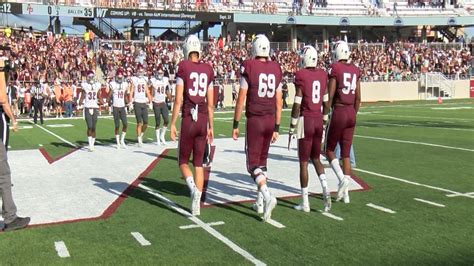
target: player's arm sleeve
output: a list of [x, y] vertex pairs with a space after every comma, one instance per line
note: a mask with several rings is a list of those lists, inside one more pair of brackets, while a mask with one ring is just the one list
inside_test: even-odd
[[249, 86], [249, 78], [250, 66], [246, 63], [248, 62], [244, 62], [242, 66], [241, 67], [241, 74], [240, 83], [240, 89], [242, 89], [247, 90]]
[[278, 70], [277, 74], [278, 72], [275, 82], [276, 82], [275, 86], [276, 84], [276, 91], [279, 92], [277, 91], [282, 91], [282, 89], [283, 85], [281, 81], [282, 81], [283, 75], [281, 69], [281, 68], [278, 64]]

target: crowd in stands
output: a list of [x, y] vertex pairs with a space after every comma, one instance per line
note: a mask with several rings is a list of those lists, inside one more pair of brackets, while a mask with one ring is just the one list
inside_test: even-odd
[[[95, 49], [91, 49], [91, 43], [81, 38], [62, 35], [54, 36], [51, 32], [37, 37], [30, 31], [15, 31], [10, 37], [2, 36], [2, 42], [11, 47], [11, 64], [14, 70], [11, 75], [11, 79], [15, 81], [28, 82], [38, 81], [42, 78], [50, 82], [61, 81], [79, 81], [84, 73], [88, 70], [95, 70], [98, 65], [105, 77], [111, 78], [115, 75], [115, 71], [119, 66], [133, 75], [137, 65], [144, 65], [151, 73], [154, 69], [161, 68], [172, 75], [176, 72], [175, 67], [182, 58], [180, 43], [176, 42], [155, 41], [147, 44], [126, 42], [120, 45], [120, 49], [113, 45], [103, 45]], [[362, 69], [363, 77], [368, 80], [412, 80], [421, 73], [430, 72], [440, 72], [446, 75], [468, 75], [471, 62], [471, 54], [467, 47], [459, 48], [430, 47], [422, 44], [407, 42], [383, 43], [376, 45], [365, 42], [353, 46], [351, 58], [354, 63]], [[250, 43], [253, 36], [240, 31], [233, 37], [229, 36], [216, 38], [211, 38], [209, 42], [204, 48], [202, 60], [212, 65], [218, 77], [225, 79], [238, 79], [240, 63], [250, 57]], [[298, 51], [287, 51], [272, 49], [272, 59], [280, 63], [285, 76], [291, 77], [297, 69], [299, 61]], [[326, 68], [331, 64], [331, 51], [320, 48], [320, 57], [319, 62], [321, 67]]]
[[[53, 86], [78, 86], [88, 70], [102, 72], [100, 79], [106, 81], [113, 79], [118, 68], [122, 68], [129, 77], [135, 74], [139, 64], [148, 69], [148, 75], [152, 75], [153, 71], [160, 68], [173, 80], [177, 65], [182, 59], [181, 42], [157, 41], [145, 44], [128, 42], [118, 44], [104, 44], [94, 47], [82, 38], [48, 33], [38, 36], [29, 31], [22, 30], [0, 35], [0, 44], [11, 46], [11, 51], [1, 55], [9, 57], [13, 70], [10, 75], [10, 83], [20, 87], [24, 95], [32, 86], [39, 86], [41, 81]], [[474, 58], [466, 46], [462, 48], [430, 47], [422, 43], [401, 42], [372, 44], [364, 42], [352, 45], [351, 61], [361, 69], [363, 81], [400, 81], [417, 80], [422, 73], [431, 72], [440, 72], [453, 78], [465, 78], [473, 72], [471, 65]], [[203, 48], [202, 61], [211, 65], [214, 69], [216, 78], [226, 83], [239, 79], [240, 65], [246, 59], [250, 58], [250, 42], [253, 35], [249, 35], [242, 31], [233, 38], [227, 37], [212, 38]], [[271, 59], [280, 63], [286, 80], [291, 81], [300, 61], [299, 52], [272, 49]], [[318, 66], [327, 70], [332, 61], [332, 52], [319, 46]]]

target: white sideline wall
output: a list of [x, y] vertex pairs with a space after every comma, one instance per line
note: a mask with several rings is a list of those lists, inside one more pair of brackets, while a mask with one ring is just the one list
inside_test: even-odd
[[[418, 81], [410, 81], [408, 82], [361, 82], [362, 94], [362, 102], [389, 101], [416, 100], [420, 99], [418, 92]], [[454, 99], [469, 98], [469, 80], [455, 80], [454, 83]], [[232, 85], [225, 85], [224, 87], [225, 97], [224, 102], [226, 106], [232, 106]], [[291, 82], [289, 85], [289, 96], [287, 100], [289, 104], [293, 103], [295, 90], [294, 86]]]

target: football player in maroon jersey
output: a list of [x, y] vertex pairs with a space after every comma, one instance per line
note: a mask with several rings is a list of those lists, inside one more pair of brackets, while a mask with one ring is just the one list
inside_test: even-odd
[[258, 187], [258, 194], [256, 203], [254, 206], [258, 213], [264, 213], [263, 220], [266, 221], [271, 218], [272, 211], [277, 204], [277, 200], [270, 192], [267, 186], [267, 161], [270, 143], [275, 142], [279, 135], [279, 128], [281, 119], [282, 101], [282, 94], [281, 83], [282, 75], [281, 68], [279, 64], [269, 59], [270, 49], [270, 43], [266, 36], [262, 35], [257, 35], [252, 44], [252, 54], [254, 58], [243, 62], [241, 69], [242, 73], [240, 83], [240, 88], [234, 115], [233, 135], [233, 139], [237, 140], [239, 133], [239, 121], [245, 103], [246, 111], [246, 126], [245, 147], [247, 162], [247, 169], [251, 176], [254, 180]]
[[[179, 150], [178, 161], [181, 172], [191, 192], [192, 200], [191, 208], [192, 214], [196, 216], [200, 214], [200, 202], [204, 181], [203, 160], [206, 142], [212, 143], [213, 137], [213, 111], [214, 113], [213, 87], [212, 82], [214, 78], [213, 70], [211, 66], [207, 64], [199, 62], [201, 51], [201, 45], [199, 40], [195, 35], [191, 35], [185, 40], [183, 48], [185, 59], [179, 63], [176, 78], [176, 92], [172, 114], [170, 133], [171, 138], [174, 142], [177, 136], [176, 123], [180, 108], [182, 113], [179, 141]], [[193, 179], [193, 174], [188, 164], [191, 153], [193, 154], [193, 163], [195, 170], [195, 175]]]
[[[351, 169], [350, 160], [350, 150], [356, 123], [356, 115], [359, 109], [361, 100], [360, 85], [360, 70], [353, 64], [348, 62], [350, 54], [349, 48], [346, 42], [340, 41], [334, 45], [334, 55], [336, 62], [331, 65], [329, 72], [329, 104], [332, 108], [332, 114], [328, 129], [328, 134], [326, 148], [326, 154], [329, 161], [340, 182], [336, 202], [343, 198], [345, 203], [350, 203], [348, 189], [350, 182]], [[343, 163], [343, 169], [341, 169], [339, 162], [335, 155], [334, 150], [338, 142], [341, 148], [341, 156]]]
[[302, 195], [302, 203], [294, 207], [297, 210], [307, 212], [311, 211], [308, 196], [308, 162], [311, 160], [315, 168], [322, 187], [324, 203], [324, 211], [329, 211], [331, 207], [331, 199], [323, 166], [320, 160], [321, 144], [323, 132], [323, 101], [324, 103], [324, 112], [326, 115], [329, 111], [326, 92], [328, 77], [325, 71], [316, 67], [318, 54], [315, 48], [311, 46], [304, 46], [302, 54], [302, 68], [295, 73], [295, 85], [296, 91], [294, 103], [292, 110], [292, 116], [289, 134], [290, 142], [297, 124], [301, 132], [298, 132], [298, 154], [300, 165], [300, 180]]

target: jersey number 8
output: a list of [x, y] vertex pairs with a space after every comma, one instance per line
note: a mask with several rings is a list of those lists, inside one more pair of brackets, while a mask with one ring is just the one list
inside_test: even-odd
[[208, 78], [206, 74], [202, 73], [193, 72], [191, 73], [190, 74], [190, 79], [193, 80], [192, 88], [189, 88], [189, 94], [192, 96], [197, 96], [204, 97], [206, 94], [207, 90]]
[[319, 103], [321, 98], [320, 93], [321, 85], [319, 80], [317, 80], [313, 82], [312, 87], [312, 101], [314, 104], [318, 104]]
[[276, 86], [276, 79], [274, 74], [269, 74], [261, 73], [259, 76], [258, 96], [263, 98], [264, 97], [273, 98], [275, 94]]

